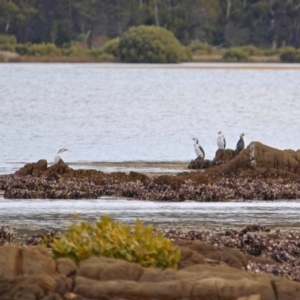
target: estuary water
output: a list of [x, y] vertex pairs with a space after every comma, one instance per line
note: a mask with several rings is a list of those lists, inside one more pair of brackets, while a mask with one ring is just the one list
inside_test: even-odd
[[213, 158], [217, 148], [216, 144], [217, 132], [221, 130], [225, 133], [228, 148], [235, 148], [240, 134], [245, 133], [247, 143], [255, 140], [280, 149], [300, 149], [300, 141], [297, 136], [300, 126], [300, 111], [299, 90], [300, 74], [299, 65], [268, 64], [255, 66], [252, 70], [250, 64], [189, 64], [167, 65], [101, 64], [84, 64], [8, 63], [0, 65], [0, 128], [1, 140], [0, 173], [6, 173], [24, 163], [46, 158], [50, 163], [60, 148], [70, 148], [69, 152], [64, 153], [64, 161], [71, 162], [174, 161], [188, 161], [195, 158], [191, 137], [198, 137], [206, 153], [207, 158]]
[[114, 220], [118, 220], [128, 224], [133, 224], [136, 219], [142, 220], [146, 224], [152, 224], [162, 226], [189, 226], [193, 227], [228, 226], [242, 226], [253, 223], [257, 223], [274, 227], [300, 227], [300, 202], [288, 202], [284, 201], [276, 202], [264, 202], [260, 201], [220, 203], [202, 203], [190, 201], [177, 203], [171, 202], [127, 201], [127, 200], [104, 197], [97, 200], [14, 200], [0, 199], [0, 219], [3, 224], [9, 224], [18, 229], [38, 230], [47, 228], [51, 229], [55, 228], [62, 229], [75, 222], [84, 220], [95, 221], [105, 215], [110, 215]]
[[[74, 168], [95, 168], [106, 171], [123, 170], [147, 171], [146, 166], [121, 168], [114, 166], [106, 166], [101, 162], [133, 162], [136, 166], [148, 162], [188, 163], [195, 155], [191, 138], [197, 136], [206, 153], [206, 158], [213, 158], [216, 150], [217, 131], [223, 130], [227, 141], [227, 147], [234, 149], [241, 133], [246, 134], [246, 144], [252, 141], [258, 141], [280, 149], [299, 149], [300, 107], [299, 93], [300, 65], [276, 64], [201, 64], [153, 65], [113, 64], [86, 64], [6, 63], [0, 65], [0, 133], [1, 139], [0, 174], [12, 173], [25, 164], [44, 158], [50, 163], [60, 148], [70, 149], [62, 158]], [[79, 200], [7, 200], [0, 197], [0, 220], [21, 225], [48, 226], [63, 226], [71, 220], [74, 212], [84, 219], [94, 219], [106, 214], [127, 222], [133, 222], [137, 217], [147, 222], [169, 225], [173, 223], [191, 225], [241, 224], [253, 221], [275, 225], [298, 226], [300, 204], [296, 202], [266, 202], [226, 203], [160, 203], [129, 201], [117, 199]], [[155, 167], [150, 171], [159, 173], [164, 172], [165, 168]], [[175, 168], [166, 172], [177, 172]]]

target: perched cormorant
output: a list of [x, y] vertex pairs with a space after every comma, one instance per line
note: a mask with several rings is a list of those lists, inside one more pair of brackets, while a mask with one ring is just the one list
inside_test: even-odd
[[63, 148], [61, 149], [60, 149], [54, 159], [54, 164], [58, 163], [61, 159], [62, 163], [63, 161], [60, 156], [61, 153], [62, 155], [62, 153], [67, 151], [70, 149]]
[[219, 130], [218, 135], [217, 141], [218, 149], [225, 149], [226, 147], [226, 141], [224, 135], [222, 131], [220, 131]]
[[240, 138], [236, 146], [236, 153], [239, 154], [245, 147], [245, 135], [243, 132], [240, 136]]
[[199, 143], [199, 140], [197, 138], [193, 138], [191, 139], [195, 141], [194, 146], [194, 147], [197, 157], [205, 158], [205, 154], [204, 150]]

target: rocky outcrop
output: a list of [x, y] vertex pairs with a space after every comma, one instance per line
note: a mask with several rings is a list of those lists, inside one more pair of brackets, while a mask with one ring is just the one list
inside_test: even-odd
[[[300, 199], [300, 151], [285, 150], [281, 151], [253, 141], [248, 147], [235, 156], [234, 150], [218, 150], [215, 157], [209, 168], [191, 172], [183, 172], [172, 175], [163, 175], [155, 177], [149, 177], [144, 174], [133, 172], [127, 174], [123, 172], [115, 172], [107, 174], [103, 172], [94, 170], [74, 170], [61, 161], [47, 168], [47, 163], [44, 159], [34, 163], [27, 164], [13, 175], [6, 175], [0, 176], [0, 189], [4, 190], [4, 198], [19, 198], [26, 199], [30, 198], [65, 199], [95, 199], [104, 195], [112, 195], [144, 200], [169, 201], [183, 201], [192, 199], [198, 201], [225, 201], [235, 199], [259, 200], [294, 199]], [[198, 163], [206, 163], [203, 159], [198, 159]]]
[[[252, 274], [239, 268], [230, 267], [225, 263], [205, 258], [200, 253], [206, 247], [203, 245], [190, 243], [190, 248], [182, 247], [181, 251], [185, 254], [185, 260], [189, 256], [194, 258], [189, 260], [189, 265], [181, 264], [180, 270], [170, 269], [164, 269], [144, 268], [137, 264], [115, 259], [100, 257], [91, 257], [76, 266], [70, 259], [64, 258], [53, 260], [47, 250], [42, 250], [38, 247], [30, 247], [26, 248], [13, 246], [0, 246], [0, 273], [0, 299], [105, 299], [109, 300], [122, 299], [126, 300], [147, 299], [168, 300], [183, 299], [218, 299], [222, 300], [241, 299], [279, 300], [292, 299], [300, 299], [300, 284], [283, 278], [265, 274]], [[24, 251], [28, 252], [25, 258], [21, 255]], [[31, 262], [30, 273], [28, 273], [28, 266]], [[198, 251], [191, 250], [193, 248]]]
[[211, 172], [218, 174], [228, 174], [233, 173], [242, 176], [258, 175], [271, 176], [300, 177], [300, 150], [295, 151], [291, 150], [281, 150], [267, 146], [259, 142], [251, 142], [246, 149], [242, 150], [238, 155], [226, 163], [220, 166], [211, 168]]
[[17, 171], [15, 173], [16, 176], [23, 176], [21, 177], [27, 176], [31, 176], [38, 177], [42, 175], [42, 173], [46, 171], [47, 170], [47, 166], [48, 164], [46, 160], [42, 159], [35, 163], [28, 163]]
[[194, 160], [192, 160], [188, 166], [188, 169], [206, 169], [210, 168], [213, 164], [212, 160], [204, 159], [203, 158], [199, 156]]

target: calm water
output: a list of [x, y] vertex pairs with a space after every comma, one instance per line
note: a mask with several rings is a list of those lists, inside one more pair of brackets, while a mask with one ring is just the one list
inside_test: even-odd
[[187, 64], [166, 66], [158, 65], [94, 64], [0, 64], [0, 129], [1, 139], [0, 174], [12, 169], [15, 163], [31, 162], [43, 158], [52, 161], [58, 149], [65, 147], [71, 150], [63, 155], [65, 160], [71, 162], [94, 161], [125, 161], [129, 160], [164, 161], [182, 160], [187, 161], [195, 158], [191, 137], [197, 136], [206, 151], [208, 158], [213, 158], [216, 150], [217, 131], [222, 130], [225, 134], [229, 148], [234, 148], [241, 132], [245, 133], [247, 142], [257, 140], [275, 147], [296, 149], [300, 149], [300, 141], [295, 134], [300, 128], [300, 108], [299, 93], [300, 71], [295, 69], [281, 70], [260, 69], [256, 70], [240, 69], [201, 69], [199, 64]]
[[[224, 69], [224, 65], [214, 65], [221, 68], [208, 69], [213, 65], [185, 64], [164, 66], [159, 65], [94, 64], [0, 64], [0, 129], [1, 141], [0, 174], [13, 172], [25, 163], [44, 158], [51, 162], [59, 148], [65, 147], [71, 149], [63, 155], [65, 161], [76, 165], [93, 162], [152, 161], [188, 161], [195, 158], [191, 137], [197, 136], [205, 150], [208, 158], [213, 158], [216, 150], [217, 131], [222, 130], [225, 134], [228, 147], [234, 148], [241, 132], [245, 133], [247, 142], [256, 140], [281, 149], [299, 149], [300, 108], [299, 93], [300, 71], [292, 66], [280, 70], [270, 69]], [[82, 219], [95, 219], [104, 214], [112, 214], [114, 218], [131, 223], [137, 217], [147, 222], [187, 224], [191, 225], [206, 224], [239, 224], [254, 221], [273, 224], [298, 225], [300, 204], [288, 202], [215, 203], [157, 203], [102, 199], [97, 201], [7, 200], [0, 198], [0, 220], [21, 225], [60, 226], [67, 224], [72, 218], [72, 213], [77, 211]]]
[[[181, 203], [169, 203], [151, 202], [131, 201], [108, 198], [104, 198], [97, 200], [8, 200], [0, 199], [0, 220], [5, 224], [9, 224], [23, 228], [28, 228], [36, 227], [36, 229], [43, 228], [63, 228], [75, 221], [80, 220], [88, 220], [92, 221], [100, 218], [104, 215], [111, 215], [113, 219], [132, 224], [137, 218], [147, 223], [170, 226], [174, 225], [179, 226], [210, 226], [223, 225], [228, 226], [243, 225], [251, 223], [259, 223], [265, 225], [295, 227], [300, 227], [300, 202], [260, 202], [208, 203], [187, 202]], [[74, 219], [75, 213], [79, 219]]]

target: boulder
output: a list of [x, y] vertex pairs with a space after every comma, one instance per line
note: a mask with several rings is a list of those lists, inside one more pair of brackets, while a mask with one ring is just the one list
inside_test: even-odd
[[57, 259], [56, 260], [56, 269], [58, 273], [67, 277], [75, 274], [76, 273], [77, 267], [76, 265], [71, 259], [67, 258], [59, 258]]
[[17, 276], [21, 273], [20, 266], [21, 254], [21, 250], [20, 248], [16, 246], [10, 245], [9, 246], [5, 245], [0, 247], [0, 278], [13, 278]]
[[[178, 240], [173, 243], [181, 247], [186, 247], [190, 249], [197, 254], [202, 256], [202, 257], [211, 259], [215, 261], [223, 262], [232, 267], [240, 269], [245, 269], [247, 265], [247, 262], [244, 255], [236, 249], [227, 247], [220, 248], [204, 242], [197, 240], [193, 241], [183, 240]], [[187, 257], [186, 260], [191, 258], [192, 257]], [[183, 257], [180, 258], [183, 260]]]
[[248, 146], [232, 159], [226, 163], [219, 166], [215, 166], [208, 170], [208, 173], [223, 174], [238, 174], [247, 176], [252, 175], [279, 176], [298, 177], [300, 174], [300, 150], [295, 151], [291, 150], [280, 150], [263, 144], [259, 142], [251, 142]]
[[48, 250], [45, 248], [37, 246], [22, 247], [18, 247], [13, 245], [9, 245], [5, 246], [0, 246], [0, 278], [13, 278], [20, 275], [41, 275], [39, 274], [55, 275], [57, 274], [56, 269], [56, 263], [52, 258]]
[[194, 160], [192, 160], [188, 166], [188, 169], [206, 169], [211, 167], [212, 165], [212, 161], [210, 160], [204, 159], [200, 157], [198, 157]]
[[31, 246], [27, 247], [21, 247], [21, 254], [22, 260], [21, 265], [22, 275], [33, 275], [44, 274], [53, 275], [57, 274], [56, 269], [56, 263], [52, 258], [50, 252], [45, 248], [38, 246]]
[[35, 163], [29, 163], [25, 164], [25, 166], [21, 168], [17, 171], [16, 170], [15, 175], [20, 176], [33, 176], [37, 177], [41, 175], [43, 172], [47, 170], [47, 161], [44, 159], [42, 159]]
[[225, 163], [229, 161], [235, 157], [236, 156], [236, 152], [234, 150], [230, 149], [218, 149], [216, 152], [215, 157], [212, 162], [213, 165], [220, 165]]

